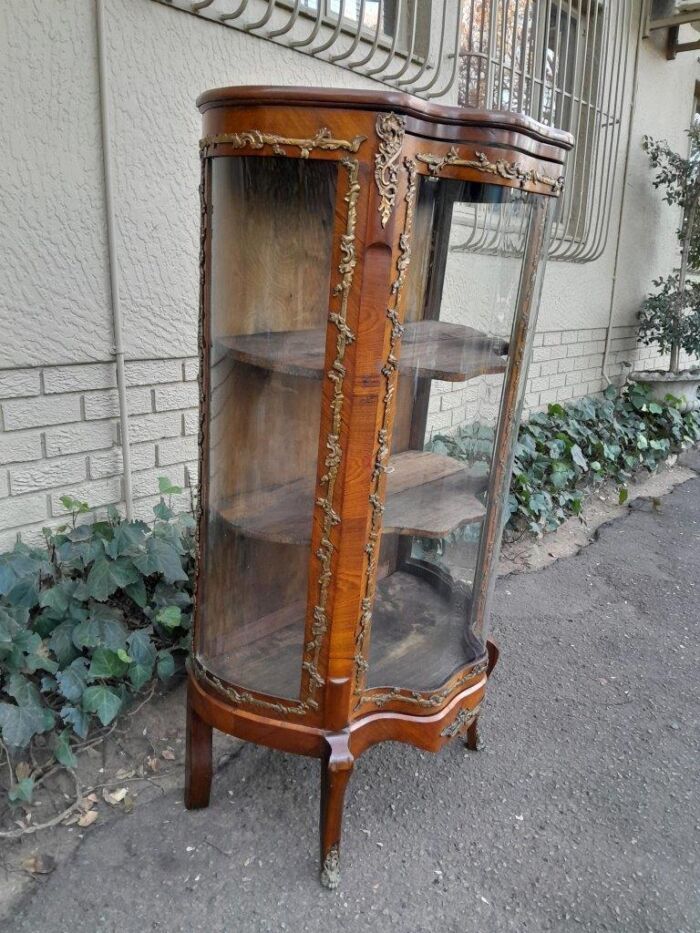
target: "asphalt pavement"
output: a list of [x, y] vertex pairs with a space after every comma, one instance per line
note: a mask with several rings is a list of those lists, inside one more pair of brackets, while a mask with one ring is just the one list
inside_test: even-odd
[[341, 887], [330, 893], [316, 881], [319, 763], [248, 745], [216, 775], [210, 809], [189, 814], [175, 792], [106, 825], [94, 824], [76, 855], [41, 883], [2, 929], [8, 933], [58, 933], [156, 931], [342, 933], [494, 933], [502, 931], [621, 931], [627, 933], [693, 933], [700, 931], [699, 809], [700, 477], [656, 502], [638, 501], [625, 517], [602, 528], [588, 548], [539, 572], [500, 579], [491, 626], [502, 650], [481, 720], [486, 748], [473, 754], [455, 742], [436, 757], [396, 743], [376, 746], [357, 762], [346, 799]]

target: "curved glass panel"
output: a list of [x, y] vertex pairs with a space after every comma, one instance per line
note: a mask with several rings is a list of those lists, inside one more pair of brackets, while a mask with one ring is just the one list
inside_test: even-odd
[[331, 162], [282, 158], [218, 157], [212, 160], [211, 205], [209, 439], [208, 493], [205, 548], [206, 566], [202, 587], [196, 649], [203, 664], [217, 676], [248, 689], [291, 699], [299, 697], [307, 599], [309, 555], [319, 437], [323, 359], [328, 304], [337, 166]]
[[[485, 656], [485, 634], [472, 612], [472, 596], [485, 516], [488, 480], [533, 199], [520, 191], [493, 185], [422, 178], [418, 189], [411, 264], [406, 285], [406, 322], [399, 362], [399, 376], [383, 526], [379, 576], [373, 615], [367, 687], [392, 686], [427, 692], [445, 683], [458, 669]], [[463, 245], [473, 239], [474, 230], [486, 230], [494, 246], [492, 256], [477, 255]]]

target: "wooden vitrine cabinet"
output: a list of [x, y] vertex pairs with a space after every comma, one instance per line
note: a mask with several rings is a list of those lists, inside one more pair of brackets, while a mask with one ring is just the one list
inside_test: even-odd
[[475, 748], [477, 716], [497, 654], [486, 627], [546, 249], [570, 136], [516, 115], [433, 106], [403, 94], [246, 87], [208, 91], [197, 101], [203, 116], [201, 206], [201, 364], [200, 501], [195, 629], [189, 674], [186, 805], [204, 807], [210, 798], [212, 727], [254, 742], [321, 758], [321, 880], [331, 888], [338, 882], [342, 797], [356, 757], [373, 744], [394, 739], [435, 751], [460, 734]]

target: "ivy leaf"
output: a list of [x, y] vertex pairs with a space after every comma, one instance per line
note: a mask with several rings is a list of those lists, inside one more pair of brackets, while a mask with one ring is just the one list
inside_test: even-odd
[[152, 678], [154, 663], [146, 664], [134, 662], [128, 669], [128, 675], [131, 685], [136, 693]]
[[57, 673], [56, 677], [61, 694], [68, 700], [72, 702], [79, 702], [87, 685], [88, 676], [86, 659], [82, 657], [78, 657], [63, 671]]
[[160, 610], [156, 616], [156, 621], [166, 629], [171, 630], [181, 626], [182, 622], [182, 616], [180, 608], [176, 606], [169, 606]]
[[31, 803], [34, 789], [34, 780], [30, 777], [26, 777], [13, 785], [8, 792], [8, 799], [12, 804], [21, 803]]
[[39, 603], [39, 591], [36, 581], [32, 578], [25, 578], [17, 581], [8, 592], [6, 597], [8, 602], [14, 606], [24, 607], [28, 609], [34, 608]]
[[58, 625], [52, 632], [48, 640], [49, 647], [54, 654], [58, 662], [59, 667], [63, 668], [71, 662], [76, 655], [76, 648], [73, 641], [73, 632], [76, 624], [71, 621], [66, 621]]
[[118, 678], [122, 676], [127, 670], [130, 660], [127, 654], [125, 662], [118, 652], [107, 648], [96, 648], [93, 654], [88, 673], [90, 679], [102, 678], [100, 679]]
[[50, 693], [58, 691], [58, 684], [57, 679], [49, 675], [45, 675], [41, 678], [40, 685], [41, 693]]
[[165, 503], [164, 499], [161, 499], [153, 508], [155, 518], [161, 521], [170, 521], [175, 515], [174, 511]]
[[159, 494], [166, 495], [178, 494], [182, 492], [182, 487], [172, 484], [170, 480], [166, 477], [162, 476], [158, 478]]
[[66, 728], [58, 736], [53, 750], [56, 760], [66, 768], [73, 769], [77, 766], [77, 759], [70, 745], [70, 729]]
[[87, 736], [89, 728], [89, 717], [83, 710], [67, 704], [60, 712], [61, 719], [70, 724], [75, 734], [84, 739]]
[[571, 456], [574, 462], [586, 472], [588, 469], [588, 463], [578, 443], [571, 446]]
[[75, 626], [73, 633], [73, 641], [76, 647], [81, 648], [107, 647], [115, 651], [126, 646], [127, 631], [121, 620], [122, 614], [118, 610], [91, 602], [90, 607], [90, 616], [86, 621]]
[[149, 627], [137, 630], [131, 633], [127, 640], [129, 652], [133, 661], [136, 663], [146, 665], [155, 661], [156, 654], [156, 650], [151, 640], [151, 634], [152, 630], [150, 626]]
[[115, 689], [106, 685], [95, 685], [87, 688], [83, 695], [82, 706], [85, 711], [95, 713], [103, 726], [108, 725], [118, 714], [122, 706], [122, 699]]
[[4, 688], [6, 693], [10, 696], [15, 699], [19, 706], [30, 706], [39, 709], [43, 708], [43, 703], [39, 693], [35, 685], [22, 675], [18, 673], [14, 673], [10, 677]]
[[135, 582], [139, 579], [138, 574], [130, 560], [123, 558], [112, 560], [100, 555], [94, 562], [87, 579], [87, 586], [90, 596], [98, 601], [103, 602], [117, 590]]
[[148, 540], [145, 553], [134, 558], [133, 562], [145, 577], [159, 572], [169, 584], [179, 581], [187, 582], [188, 578], [183, 568], [180, 555], [175, 547], [163, 539], [153, 536]]
[[158, 677], [162, 680], [166, 680], [174, 674], [175, 670], [175, 663], [172, 654], [166, 650], [162, 650], [158, 652], [158, 656], [156, 668]]
[[145, 584], [143, 577], [139, 576], [138, 577], [135, 582], [131, 583], [124, 587], [124, 591], [136, 604], [139, 608], [144, 609], [148, 603], [148, 597]]
[[39, 600], [39, 606], [50, 609], [59, 616], [63, 616], [66, 612], [70, 602], [71, 594], [65, 582], [53, 585], [41, 593]]
[[0, 726], [4, 742], [9, 746], [16, 747], [25, 747], [35, 734], [43, 733], [51, 729], [54, 723], [53, 713], [47, 708], [30, 705], [19, 706], [11, 703], [0, 703]]
[[17, 580], [17, 576], [7, 558], [3, 556], [0, 556], [0, 596], [4, 595], [10, 590]]

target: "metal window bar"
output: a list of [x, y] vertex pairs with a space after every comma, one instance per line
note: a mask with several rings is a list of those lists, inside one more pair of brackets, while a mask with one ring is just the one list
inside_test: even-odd
[[[545, 123], [571, 131], [577, 144], [567, 166], [565, 193], [558, 210], [550, 256], [555, 259], [586, 263], [600, 257], [606, 246], [610, 228], [612, 201], [624, 124], [623, 116], [628, 98], [636, 10], [633, 0], [464, 0], [458, 88], [461, 105], [526, 112]], [[481, 229], [472, 229], [461, 248], [489, 251], [495, 247], [496, 230]]]
[[154, 1], [262, 38], [351, 70], [380, 82], [429, 98], [443, 97], [454, 89], [458, 60], [458, 14], [460, 0], [307, 0], [163, 0]]
[[[522, 112], [573, 133], [577, 144], [567, 166], [565, 192], [557, 210], [550, 257], [556, 259], [587, 263], [601, 256], [608, 239], [625, 109], [630, 90], [630, 66], [640, 5], [632, 0], [196, 0], [154, 0], [161, 3], [284, 46], [427, 99], [457, 97], [461, 105]], [[472, 230], [463, 247], [487, 252], [495, 246], [495, 228], [479, 223]]]

